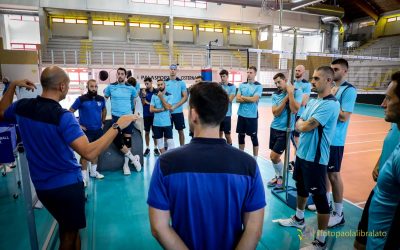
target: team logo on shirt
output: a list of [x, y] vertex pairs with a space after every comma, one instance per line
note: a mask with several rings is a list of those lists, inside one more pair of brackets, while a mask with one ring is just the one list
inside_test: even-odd
[[101, 106], [101, 102], [99, 101], [98, 100], [97, 104], [100, 108]]

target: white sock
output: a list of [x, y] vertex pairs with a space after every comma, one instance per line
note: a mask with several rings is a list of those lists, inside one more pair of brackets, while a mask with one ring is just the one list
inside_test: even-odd
[[315, 238], [322, 243], [325, 243], [327, 233], [326, 230], [317, 230], [317, 233]]
[[304, 210], [300, 210], [299, 208], [296, 208], [296, 215], [297, 219], [301, 219], [300, 220], [304, 219]]
[[86, 179], [87, 175], [87, 170], [81, 170], [82, 174], [82, 177]]
[[283, 174], [283, 166], [282, 162], [280, 162], [276, 164], [272, 163], [274, 164], [272, 164], [274, 168], [276, 176], [279, 177], [281, 177]]
[[330, 192], [327, 192], [326, 195], [328, 203], [329, 205], [330, 203]]
[[92, 164], [91, 167], [91, 172], [93, 176], [96, 172], [97, 170], [97, 164]]
[[124, 166], [130, 166], [128, 165], [129, 159], [125, 154], [124, 161]]
[[134, 161], [135, 160], [133, 155], [130, 150], [125, 154], [125, 157], [127, 157], [132, 161]]
[[343, 207], [343, 203], [336, 203], [335, 201], [334, 205], [335, 211], [338, 215], [342, 215]]

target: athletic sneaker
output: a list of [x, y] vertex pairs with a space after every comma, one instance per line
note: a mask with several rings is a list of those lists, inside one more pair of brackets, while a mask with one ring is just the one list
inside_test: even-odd
[[123, 171], [124, 175], [130, 175], [131, 173], [130, 169], [128, 165], [124, 165], [123, 167]]
[[142, 167], [140, 163], [140, 159], [139, 155], [134, 155], [134, 161], [133, 159], [132, 163], [135, 167], [136, 171], [139, 172], [141, 171]]
[[90, 177], [98, 179], [103, 179], [104, 177], [105, 176], [101, 174], [97, 171], [93, 171], [95, 172], [91, 171], [90, 173]]
[[330, 214], [330, 216], [328, 226], [328, 228], [331, 228], [343, 225], [345, 224], [345, 221], [343, 211], [340, 215], [334, 211]]
[[297, 219], [297, 218], [294, 214], [293, 216], [287, 219], [282, 219], [278, 220], [278, 221], [281, 226], [288, 227], [295, 227], [301, 229], [301, 230], [305, 228], [306, 224], [304, 219]]
[[275, 189], [283, 189], [283, 181], [281, 177], [278, 177], [276, 184], [274, 188]]
[[159, 156], [160, 154], [160, 152], [157, 147], [156, 149], [155, 147], [154, 152], [154, 156]]
[[317, 209], [316, 210], [316, 205], [314, 204], [310, 204], [309, 206], [308, 204], [306, 208], [311, 211], [316, 211]]
[[149, 156], [150, 152], [150, 150], [148, 147], [143, 154], [144, 158], [145, 157]]
[[293, 172], [294, 171], [294, 167], [295, 163], [296, 162], [292, 161], [290, 163], [289, 161], [288, 168], [289, 172]]
[[274, 178], [270, 180], [267, 184], [268, 187], [274, 187], [277, 183], [278, 179], [279, 178], [275, 177]]
[[311, 245], [306, 247], [300, 248], [300, 250], [323, 250], [327, 248], [327, 243], [326, 243], [327, 241], [325, 240], [325, 243], [323, 243], [316, 239], [315, 238]]

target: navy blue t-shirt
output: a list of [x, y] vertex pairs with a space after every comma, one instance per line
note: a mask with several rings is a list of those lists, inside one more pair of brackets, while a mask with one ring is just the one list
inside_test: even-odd
[[105, 107], [105, 98], [99, 95], [93, 96], [86, 94], [77, 98], [73, 104], [72, 104], [71, 108], [79, 111], [79, 123], [89, 130], [96, 130], [101, 129], [102, 125], [102, 112]]
[[37, 98], [29, 99], [22, 99], [12, 104], [5, 112], [4, 116], [7, 121], [18, 123], [22, 139], [26, 152], [31, 178], [34, 185], [37, 190], [44, 190], [53, 189], [77, 183], [82, 181], [81, 167], [77, 160], [73, 151], [69, 145], [76, 139], [84, 135], [77, 120], [71, 112], [62, 108], [59, 103], [53, 100], [38, 96]]
[[167, 152], [161, 156], [156, 163], [151, 180], [147, 202], [151, 207], [162, 210], [169, 210], [172, 218], [172, 226], [189, 249], [233, 249], [238, 244], [243, 232], [243, 214], [261, 209], [266, 205], [264, 188], [257, 163], [251, 156], [227, 144], [224, 139], [193, 138], [189, 144]]
[[[150, 103], [153, 95], [157, 93], [157, 91], [154, 87], [152, 92], [147, 89], [145, 89], [146, 93], [146, 96], [142, 95], [142, 99], [143, 98], [149, 103]], [[149, 117], [154, 116], [154, 113], [151, 113], [150, 110], [150, 104], [143, 104], [143, 117]]]

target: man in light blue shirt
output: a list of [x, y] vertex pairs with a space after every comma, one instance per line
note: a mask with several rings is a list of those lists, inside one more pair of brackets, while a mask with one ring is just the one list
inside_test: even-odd
[[236, 131], [238, 134], [239, 148], [244, 151], [245, 147], [245, 135], [247, 134], [251, 138], [253, 146], [253, 156], [256, 157], [258, 156], [258, 138], [257, 134], [258, 130], [258, 102], [262, 95], [262, 84], [254, 80], [257, 72], [257, 68], [253, 66], [250, 66], [247, 71], [247, 82], [241, 83], [236, 97], [236, 102], [240, 103], [238, 111], [238, 118]]
[[[125, 82], [126, 78], [126, 68], [118, 68], [117, 73], [117, 77], [118, 81], [109, 85], [105, 88], [104, 93], [105, 98], [111, 98], [111, 106], [112, 120], [114, 124], [122, 115], [132, 114], [134, 100], [138, 95], [135, 88], [129, 84]], [[134, 165], [137, 172], [141, 172], [140, 156], [131, 154], [131, 141], [132, 131], [134, 127], [132, 122], [128, 127], [122, 130], [123, 136], [118, 136], [114, 141], [114, 143], [119, 150], [124, 154], [124, 160], [123, 171], [124, 175], [130, 175], [129, 161]]]
[[178, 70], [177, 65], [173, 64], [170, 67], [170, 74], [169, 78], [165, 81], [166, 87], [167, 92], [171, 94], [172, 96], [171, 119], [176, 130], [178, 131], [180, 144], [181, 146], [185, 144], [185, 138], [184, 134], [183, 129], [185, 129], [185, 125], [182, 105], [187, 101], [188, 97], [187, 89], [186, 87], [186, 83], [177, 77], [177, 72]]
[[166, 91], [165, 83], [161, 78], [157, 82], [158, 93], [153, 95], [151, 100], [150, 107], [150, 112], [154, 113], [153, 127], [154, 139], [156, 139], [159, 149], [161, 154], [165, 152], [164, 141], [164, 137], [166, 141], [168, 149], [174, 148], [174, 145], [172, 129], [171, 115], [170, 111], [172, 106], [173, 97], [170, 93]]
[[300, 132], [299, 145], [297, 152], [294, 172], [293, 177], [296, 181], [297, 193], [297, 205], [296, 214], [290, 218], [278, 221], [282, 226], [293, 227], [303, 229], [305, 226], [304, 215], [304, 211], [309, 194], [311, 193], [317, 209], [318, 230], [315, 239], [312, 244], [315, 249], [326, 249], [326, 242], [327, 228], [329, 220], [329, 206], [326, 195], [326, 186], [327, 166], [329, 158], [330, 145], [335, 134], [335, 130], [338, 116], [339, 116], [340, 106], [337, 100], [331, 93], [331, 88], [334, 73], [331, 67], [327, 66], [321, 66], [314, 72], [312, 80], [313, 90], [318, 94], [318, 98], [310, 100], [302, 115], [296, 124], [296, 129]]
[[[340, 172], [348, 126], [350, 121], [350, 117], [354, 109], [357, 93], [356, 88], [345, 80], [348, 70], [348, 62], [344, 59], [340, 58], [335, 60], [330, 64], [335, 73], [334, 78], [335, 85], [332, 89], [332, 93], [340, 103], [340, 113], [337, 122], [336, 130], [334, 139], [333, 139], [330, 151], [330, 158], [328, 166], [328, 177], [332, 188], [332, 192], [334, 203], [334, 209], [331, 214], [328, 227], [336, 227], [345, 223], [343, 212], [343, 183], [341, 177]], [[328, 201], [329, 203], [329, 190], [328, 188], [327, 193]]]
[[272, 95], [272, 111], [274, 118], [271, 124], [269, 148], [271, 151], [270, 158], [275, 171], [275, 176], [272, 180], [268, 182], [268, 187], [274, 187], [277, 189], [282, 189], [283, 164], [280, 158], [286, 147], [286, 133], [288, 126], [288, 114], [290, 111], [290, 116], [291, 130], [294, 130], [295, 116], [301, 105], [303, 95], [301, 89], [295, 89], [293, 85], [287, 82], [286, 76], [282, 73], [277, 73], [273, 78], [278, 90], [277, 92]]
[[224, 120], [220, 125], [220, 138], [223, 138], [223, 134], [225, 134], [225, 137], [228, 144], [232, 145], [231, 132], [231, 124], [232, 106], [232, 102], [235, 97], [236, 93], [236, 89], [235, 85], [228, 82], [228, 76], [229, 74], [227, 70], [224, 69], [220, 71], [221, 85], [228, 95], [229, 100], [228, 109]]

